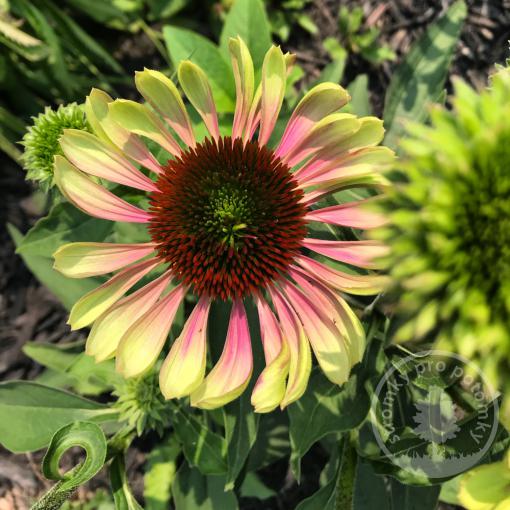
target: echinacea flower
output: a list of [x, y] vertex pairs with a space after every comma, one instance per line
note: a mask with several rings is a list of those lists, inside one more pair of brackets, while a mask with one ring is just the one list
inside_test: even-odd
[[[365, 200], [320, 208], [321, 199], [343, 189], [358, 186], [378, 186], [386, 183], [380, 172], [393, 159], [392, 150], [377, 146], [384, 135], [381, 120], [338, 112], [350, 99], [345, 89], [333, 83], [322, 83], [308, 92], [296, 108], [275, 148], [268, 145], [282, 106], [287, 76], [293, 59], [276, 47], [270, 48], [264, 59], [260, 84], [255, 88], [253, 63], [245, 43], [239, 38], [229, 41], [237, 94], [236, 107], [230, 136], [221, 135], [211, 87], [204, 71], [188, 60], [178, 66], [179, 84], [210, 134], [201, 141], [196, 139], [183, 99], [172, 81], [159, 72], [147, 69], [136, 74], [136, 86], [149, 105], [111, 98], [105, 93], [94, 89], [86, 101], [87, 117], [96, 134], [67, 130], [61, 141], [65, 157], [56, 157], [55, 176], [62, 193], [75, 205], [92, 216], [115, 221], [143, 223], [153, 241], [141, 244], [71, 243], [55, 252], [56, 268], [66, 275], [78, 278], [118, 271], [109, 281], [80, 299], [69, 314], [72, 329], [93, 325], [85, 349], [99, 361], [116, 356], [118, 369], [126, 378], [140, 375], [153, 366], [163, 349], [177, 310], [188, 291], [198, 300], [160, 368], [160, 388], [166, 399], [189, 396], [193, 405], [207, 409], [219, 407], [239, 396], [249, 383], [253, 365], [250, 333], [244, 301], [252, 298], [258, 309], [266, 366], [257, 379], [251, 399], [256, 411], [266, 412], [299, 399], [306, 387], [312, 363], [310, 346], [326, 376], [337, 385], [346, 382], [351, 367], [362, 358], [365, 339], [363, 327], [340, 293], [367, 295], [379, 293], [385, 277], [341, 271], [315, 259], [315, 254], [361, 268], [373, 269], [385, 248], [378, 242], [359, 240], [323, 240], [310, 236], [310, 225], [323, 224], [364, 229], [382, 225], [383, 218], [365, 207]], [[232, 301], [229, 326], [222, 355], [206, 376], [208, 315], [213, 300]], [[150, 205], [145, 209], [132, 205], [99, 184], [94, 176], [149, 193]], [[147, 137], [172, 155], [165, 165], [160, 165], [143, 141]], [[125, 296], [133, 286], [157, 267], [165, 269], [155, 280]], [[138, 169], [138, 165], [153, 173], [155, 181]]]
[[[510, 302], [510, 171], [510, 70], [503, 68], [493, 76], [489, 89], [479, 93], [460, 80], [456, 80], [451, 112], [441, 105], [431, 111], [431, 126], [415, 125], [409, 127], [412, 138], [402, 141], [403, 157], [399, 160], [400, 182], [390, 189], [385, 200], [389, 224], [372, 233], [373, 237], [386, 243], [392, 251], [387, 259], [397, 298], [396, 309], [401, 324], [395, 336], [396, 341], [435, 341], [443, 348], [455, 351], [477, 363], [494, 385], [510, 387]], [[506, 420], [510, 420], [510, 401], [506, 405]]]
[[74, 103], [59, 106], [57, 110], [53, 110], [49, 107], [45, 108], [44, 112], [33, 118], [33, 125], [29, 127], [23, 139], [24, 151], [22, 158], [22, 162], [27, 174], [27, 178], [37, 182], [45, 191], [53, 186], [54, 156], [62, 153], [59, 140], [65, 129], [92, 131], [86, 119], [83, 107]]

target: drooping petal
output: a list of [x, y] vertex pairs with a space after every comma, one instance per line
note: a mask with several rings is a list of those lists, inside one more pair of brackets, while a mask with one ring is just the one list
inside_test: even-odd
[[109, 114], [112, 120], [130, 132], [146, 137], [155, 142], [172, 155], [179, 156], [181, 152], [180, 147], [157, 116], [144, 105], [130, 100], [118, 99], [109, 104]]
[[378, 241], [333, 241], [307, 238], [302, 241], [304, 247], [333, 259], [356, 266], [366, 268], [375, 268], [380, 267], [380, 263], [378, 263], [378, 259], [385, 256], [389, 253], [389, 248]]
[[116, 368], [124, 377], [128, 378], [142, 374], [154, 364], [163, 348], [177, 311], [187, 291], [187, 286], [179, 285], [152, 306], [127, 329], [121, 338], [118, 346], [116, 358]]
[[111, 143], [125, 155], [146, 168], [156, 173], [160, 173], [161, 169], [159, 163], [138, 136], [128, 131], [118, 124], [114, 122], [109, 114], [109, 103], [114, 101], [107, 93], [101, 90], [93, 88], [90, 94], [86, 99], [85, 108], [87, 119], [91, 125], [96, 135], [104, 141]]
[[339, 85], [332, 83], [321, 83], [310, 90], [301, 100], [293, 112], [280, 142], [275, 152], [275, 156], [283, 157], [301, 143], [306, 137], [314, 125], [328, 115], [336, 111], [346, 104], [351, 99], [346, 90]]
[[236, 86], [236, 104], [232, 132], [232, 139], [242, 137], [248, 118], [254, 95], [254, 71], [253, 62], [249, 51], [243, 40], [239, 37], [229, 39], [229, 47]]
[[195, 147], [195, 139], [190, 120], [183, 101], [180, 94], [175, 85], [172, 81], [160, 72], [144, 68], [144, 71], [135, 73], [135, 81], [137, 88], [142, 95], [160, 114], [169, 125], [189, 147]]
[[154, 183], [118, 152], [111, 149], [109, 145], [90, 133], [81, 130], [67, 129], [59, 141], [64, 153], [68, 160], [80, 170], [90, 175], [100, 177], [116, 183], [147, 191], [153, 191], [157, 189]]
[[190, 397], [191, 405], [205, 409], [213, 409], [225, 405], [238, 397], [244, 390], [249, 382], [253, 367], [252, 349], [248, 321], [242, 300], [235, 300], [232, 308], [226, 340], [223, 351], [219, 360], [197, 389], [192, 392]]
[[198, 112], [212, 137], [217, 140], [220, 135], [216, 108], [213, 97], [212, 90], [207, 77], [203, 70], [195, 64], [190, 61], [182, 61], [178, 68], [178, 78], [184, 92], [193, 106]]
[[282, 345], [282, 333], [276, 317], [267, 302], [263, 297], [257, 295], [254, 297], [257, 307], [260, 327], [261, 339], [263, 347], [266, 364], [270, 364], [280, 353]]
[[253, 390], [251, 398], [251, 402], [255, 409], [255, 412], [264, 413], [270, 412], [280, 405], [285, 395], [286, 387], [286, 381], [289, 370], [290, 360], [290, 356], [289, 347], [283, 337], [281, 329], [275, 316], [265, 299], [259, 296], [256, 296], [262, 343], [263, 343], [266, 365], [258, 378]]
[[288, 345], [290, 357], [287, 386], [284, 397], [279, 405], [282, 409], [300, 398], [306, 390], [311, 370], [311, 352], [309, 343], [302, 325], [294, 310], [290, 305], [286, 298], [273, 286], [269, 291], [278, 315], [283, 335], [283, 340]]
[[279, 47], [273, 46], [267, 52], [263, 62], [261, 82], [261, 115], [259, 137], [259, 144], [263, 145], [267, 144], [276, 123], [282, 105], [285, 92], [286, 82], [286, 67], [284, 55]]
[[331, 288], [354, 295], [374, 295], [383, 291], [389, 285], [389, 277], [381, 275], [356, 275], [347, 273], [333, 269], [308, 257], [302, 256], [295, 261], [302, 267], [314, 275]]
[[309, 296], [313, 298], [333, 321], [339, 330], [344, 339], [350, 360], [352, 366], [362, 360], [366, 344], [365, 331], [360, 321], [354, 312], [338, 292], [330, 290], [326, 285], [321, 282], [312, 275], [296, 267], [291, 267], [288, 273]]
[[53, 255], [55, 261], [54, 268], [66, 276], [72, 278], [81, 278], [105, 274], [109, 273], [135, 262], [154, 252], [154, 243], [127, 244], [83, 242], [76, 242], [67, 244], [60, 247]]
[[359, 229], [370, 229], [380, 227], [389, 222], [382, 213], [377, 212], [371, 208], [375, 200], [372, 198], [314, 210], [310, 210], [306, 213], [305, 220], [320, 222]]
[[121, 339], [127, 330], [143, 315], [151, 309], [169, 283], [171, 278], [171, 272], [165, 272], [163, 275], [128, 296], [121, 299], [106, 312], [97, 319], [93, 324], [86, 343], [86, 353], [91, 356], [95, 357], [97, 363], [113, 356], [115, 353]]
[[91, 291], [78, 300], [71, 310], [68, 322], [73, 330], [82, 328], [90, 324], [94, 321], [122, 297], [128, 290], [153, 269], [160, 264], [159, 259], [150, 259], [138, 263], [121, 271], [105, 283], [97, 288]]
[[282, 289], [300, 319], [318, 362], [327, 378], [333, 382], [340, 385], [347, 381], [350, 371], [350, 356], [344, 338], [330, 317], [314, 302], [287, 280], [281, 282]]
[[210, 306], [210, 299], [203, 297], [199, 301], [186, 322], [180, 335], [173, 345], [161, 368], [159, 379], [161, 391], [166, 399], [183, 397], [191, 394], [202, 382], [204, 378], [206, 365], [206, 350], [207, 322]]
[[139, 223], [146, 223], [150, 221], [151, 215], [121, 199], [100, 185], [94, 182], [65, 159], [63, 156], [55, 155], [54, 172], [55, 182], [64, 196], [77, 207], [92, 216], [113, 221], [121, 221]]

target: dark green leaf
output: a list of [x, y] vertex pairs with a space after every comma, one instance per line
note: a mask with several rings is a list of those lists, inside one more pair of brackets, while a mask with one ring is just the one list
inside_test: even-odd
[[224, 492], [225, 478], [220, 476], [203, 476], [197, 469], [188, 467], [187, 463], [183, 463], [177, 474], [173, 489], [173, 497], [176, 510], [238, 510], [238, 504], [234, 492]]
[[438, 21], [429, 26], [427, 30], [414, 44], [404, 60], [398, 67], [391, 81], [386, 94], [384, 114], [384, 121], [388, 131], [384, 142], [389, 146], [395, 148], [404, 129], [404, 122], [409, 121], [423, 121], [426, 117], [428, 105], [432, 102], [437, 101], [443, 89], [452, 57], [458, 41], [467, 10], [464, 0], [457, 0]]
[[370, 399], [365, 387], [365, 383], [375, 370], [375, 365], [380, 348], [380, 342], [373, 341], [365, 354], [364, 361], [355, 367], [347, 383], [340, 387], [327, 380], [319, 370], [314, 371], [304, 396], [288, 409], [290, 421], [290, 435], [292, 452], [291, 457], [291, 466], [296, 478], [300, 480], [300, 460], [313, 444], [328, 434], [344, 432], [358, 427], [366, 417], [370, 407]]
[[440, 489], [439, 485], [428, 487], [416, 487], [409, 485], [405, 485], [394, 479], [391, 479], [391, 510], [399, 510], [403, 509], [410, 510], [436, 510]]
[[227, 445], [227, 458], [228, 468], [226, 478], [225, 490], [233, 490], [236, 479], [241, 471], [256, 440], [259, 420], [259, 415], [254, 413], [250, 401], [250, 397], [251, 391], [246, 390], [242, 396], [224, 408], [225, 433]]
[[115, 419], [115, 412], [105, 406], [64, 391], [25, 381], [11, 381], [0, 384], [0, 443], [8, 449], [14, 452], [20, 452], [35, 451], [47, 445], [55, 432], [63, 426], [79, 420], [91, 421], [99, 423]]
[[184, 453], [190, 465], [195, 466], [204, 474], [222, 474], [227, 471], [226, 452], [226, 445], [225, 441], [221, 436], [214, 432], [196, 415], [190, 410], [175, 404], [175, 411], [173, 423], [175, 433], [182, 445]]

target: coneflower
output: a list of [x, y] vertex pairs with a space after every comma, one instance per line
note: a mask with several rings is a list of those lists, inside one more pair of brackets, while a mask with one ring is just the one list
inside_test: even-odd
[[[386, 278], [370, 273], [353, 275], [316, 260], [316, 254], [354, 266], [373, 270], [376, 259], [387, 252], [380, 242], [320, 240], [310, 236], [310, 226], [320, 223], [363, 229], [382, 225], [383, 217], [365, 208], [364, 200], [320, 208], [323, 197], [352, 186], [378, 186], [386, 182], [381, 172], [393, 158], [392, 150], [377, 146], [384, 135], [381, 120], [338, 112], [350, 98], [340, 85], [325, 82], [311, 89], [298, 104], [275, 148], [268, 145], [281, 109], [292, 57], [273, 46], [265, 55], [260, 83], [256, 89], [251, 55], [240, 37], [229, 42], [237, 94], [232, 130], [228, 136], [221, 135], [214, 100], [206, 74], [191, 61], [183, 61], [178, 68], [178, 79], [183, 90], [210, 134], [203, 140], [196, 140], [184, 102], [173, 82], [157, 71], [145, 70], [136, 74], [136, 86], [152, 108], [129, 100], [113, 100], [105, 93], [94, 89], [86, 101], [87, 116], [95, 134], [67, 130], [61, 140], [64, 157], [55, 158], [55, 176], [62, 193], [75, 205], [92, 216], [111, 220], [145, 224], [152, 242], [140, 244], [72, 243], [55, 252], [56, 268], [69, 277], [79, 278], [119, 271], [107, 282], [78, 301], [69, 314], [73, 330], [92, 325], [86, 350], [99, 361], [116, 356], [118, 370], [126, 377], [138, 376], [153, 366], [163, 349], [177, 309], [189, 291], [198, 301], [163, 363], [159, 379], [161, 391], [166, 398], [190, 396], [192, 406], [216, 408], [240, 396], [250, 380], [253, 365], [251, 340], [244, 301], [253, 298], [258, 310], [266, 365], [255, 385], [251, 400], [258, 413], [289, 405], [304, 393], [310, 373], [313, 352], [326, 376], [339, 385], [347, 380], [351, 367], [361, 359], [366, 341], [363, 327], [340, 293], [366, 295], [378, 293]], [[214, 299], [233, 302], [223, 354], [206, 375], [206, 342], [208, 315]], [[97, 183], [91, 175], [148, 192], [150, 204], [145, 210], [130, 204]], [[160, 165], [140, 136], [151, 139], [172, 155], [166, 165]], [[139, 280], [156, 268], [164, 269], [161, 275], [135, 292], [125, 295]], [[141, 172], [139, 165], [154, 174], [155, 180]]]

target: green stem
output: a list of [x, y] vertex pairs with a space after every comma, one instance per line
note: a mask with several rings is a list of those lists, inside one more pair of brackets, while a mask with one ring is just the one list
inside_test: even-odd
[[354, 493], [356, 477], [356, 471], [358, 458], [356, 450], [350, 443], [348, 436], [344, 438], [339, 470], [338, 475], [336, 489], [336, 493], [335, 510], [352, 510], [354, 507]]

